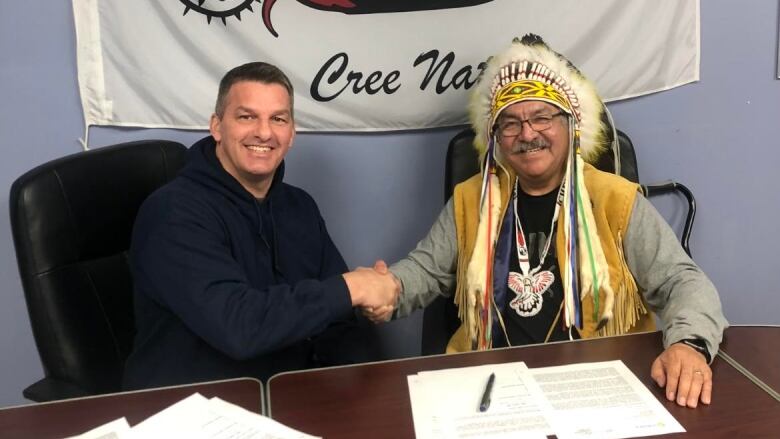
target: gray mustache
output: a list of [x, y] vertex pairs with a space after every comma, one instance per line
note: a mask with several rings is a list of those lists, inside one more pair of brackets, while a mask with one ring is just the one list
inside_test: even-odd
[[539, 138], [529, 142], [523, 141], [516, 142], [511, 149], [511, 153], [523, 153], [533, 149], [540, 148], [546, 148], [550, 146], [549, 142], [542, 138]]

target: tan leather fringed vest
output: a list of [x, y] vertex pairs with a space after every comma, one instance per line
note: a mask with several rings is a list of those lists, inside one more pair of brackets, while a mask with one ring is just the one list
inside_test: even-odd
[[[591, 199], [598, 234], [609, 268], [610, 283], [615, 294], [615, 298], [612, 323], [596, 332], [598, 318], [594, 319], [594, 305], [592, 296], [587, 297], [582, 303], [583, 327], [579, 332], [582, 338], [621, 334], [656, 330], [654, 316], [648, 310], [626, 265], [622, 245], [639, 186], [615, 175], [597, 170], [589, 164], [585, 164], [584, 171], [585, 184]], [[456, 297], [460, 296], [460, 289], [466, 287], [466, 271], [474, 248], [479, 220], [479, 203], [482, 180], [479, 174], [456, 186], [453, 197], [458, 246], [457, 287]], [[446, 352], [460, 352], [472, 350], [465, 325], [462, 324], [450, 340]], [[499, 171], [502, 202], [501, 219], [508, 207], [514, 177]], [[563, 226], [563, 215], [557, 220], [556, 249], [558, 255], [565, 254]], [[603, 291], [599, 298], [599, 303], [605, 303]]]

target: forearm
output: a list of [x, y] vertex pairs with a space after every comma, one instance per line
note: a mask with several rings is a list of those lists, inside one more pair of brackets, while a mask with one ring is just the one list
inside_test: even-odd
[[168, 309], [192, 331], [214, 348], [237, 361], [259, 356], [298, 342], [321, 332], [333, 321], [347, 319], [352, 310], [346, 285], [340, 274], [324, 280], [311, 279], [289, 284], [279, 284], [256, 288], [249, 285], [246, 281], [227, 277], [213, 277], [214, 281], [207, 280], [208, 273], [189, 274], [190, 278], [183, 271], [173, 270], [170, 274], [179, 273], [178, 280], [157, 276], [155, 280], [141, 274], [137, 292], [146, 294]]
[[666, 347], [683, 339], [698, 338], [705, 341], [710, 355], [714, 357], [722, 337], [723, 331], [728, 325], [723, 315], [717, 291], [711, 281], [683, 250], [674, 233], [661, 216], [644, 197], [638, 196], [636, 200], [624, 242], [624, 249], [628, 265], [647, 303], [660, 317], [664, 334], [664, 343]]
[[406, 257], [391, 266], [390, 270], [401, 283], [402, 289], [395, 317], [405, 317], [415, 310], [426, 306], [440, 296], [451, 296], [455, 285], [457, 256], [457, 242], [452, 201], [449, 201], [442, 211], [426, 237], [418, 243], [416, 248]]
[[269, 272], [267, 283], [252, 283], [247, 276], [247, 272], [233, 256], [223, 237], [212, 230], [219, 230], [216, 226], [207, 227], [188, 220], [172, 225], [159, 222], [135, 235], [130, 257], [137, 294], [144, 294], [168, 310], [194, 333], [214, 348], [235, 359], [245, 359], [268, 353], [316, 334], [333, 321], [351, 312], [350, 296], [341, 274], [319, 279], [314, 272], [311, 279], [273, 282]]

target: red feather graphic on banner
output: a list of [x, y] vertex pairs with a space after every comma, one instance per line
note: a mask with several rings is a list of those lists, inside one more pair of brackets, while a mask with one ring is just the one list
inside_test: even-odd
[[[363, 14], [409, 12], [467, 7], [487, 3], [493, 0], [350, 0], [296, 0], [301, 4], [315, 9], [332, 12], [339, 12], [347, 14]], [[215, 17], [220, 19], [226, 26], [228, 17], [234, 16], [241, 21], [241, 13], [245, 10], [253, 11], [252, 4], [261, 0], [235, 0], [231, 1], [220, 0], [225, 7], [218, 9], [210, 9], [202, 6], [205, 0], [180, 0], [186, 7], [183, 15], [191, 10], [206, 15], [208, 24]], [[278, 0], [265, 0], [262, 4], [261, 14], [263, 23], [273, 36], [279, 37], [271, 21], [271, 10]]]

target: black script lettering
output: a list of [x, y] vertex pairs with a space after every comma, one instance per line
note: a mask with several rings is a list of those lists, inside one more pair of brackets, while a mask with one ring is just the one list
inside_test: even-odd
[[400, 83], [394, 89], [389, 86], [394, 83], [400, 76], [400, 72], [398, 70], [394, 70], [389, 73], [385, 80], [383, 84], [383, 89], [387, 94], [391, 94], [398, 90]]
[[[392, 94], [397, 91], [401, 84], [394, 85], [401, 75], [397, 69], [392, 71], [385, 76], [382, 71], [374, 71], [364, 78], [364, 73], [350, 70], [344, 79], [344, 73], [347, 69], [349, 58], [346, 53], [342, 52], [333, 56], [322, 66], [313, 79], [310, 89], [311, 96], [316, 100], [322, 102], [330, 101], [336, 98], [352, 84], [351, 91], [356, 95], [364, 91], [371, 96], [381, 91], [387, 94]], [[335, 84], [335, 90], [327, 94], [327, 87], [320, 85], [327, 74], [326, 84], [331, 86]]]
[[337, 54], [332, 57], [323, 65], [315, 76], [311, 84], [310, 91], [311, 96], [316, 100], [322, 102], [327, 102], [337, 97], [346, 88], [348, 84], [346, 84], [334, 94], [328, 97], [323, 96], [319, 93], [320, 83], [323, 77], [333, 64], [340, 60], [341, 62], [330, 75], [327, 80], [327, 84], [333, 85], [343, 73], [348, 63], [348, 58], [347, 54], [342, 52]]
[[[454, 53], [450, 52], [438, 62], [439, 51], [435, 49], [418, 56], [413, 65], [416, 67], [427, 61], [431, 61], [427, 71], [420, 85], [420, 90], [425, 90], [433, 78], [437, 77], [435, 90], [437, 94], [441, 94], [451, 87], [459, 90], [462, 86], [465, 90], [471, 88], [477, 81], [481, 73], [485, 67], [485, 63], [480, 63], [478, 67], [478, 71], [475, 75], [471, 65], [467, 65], [461, 68], [449, 79], [446, 78], [455, 59]], [[472, 80], [472, 74], [474, 74], [474, 78]]]

